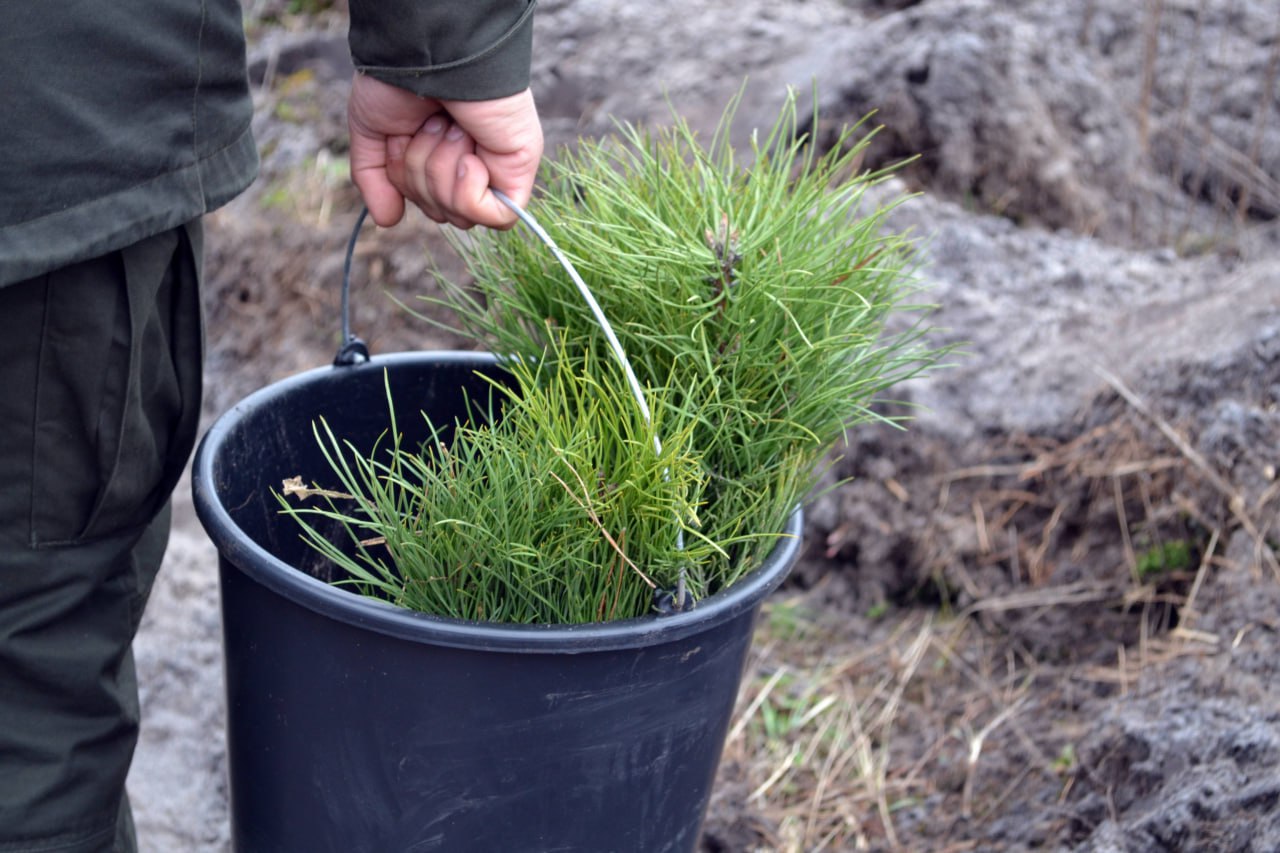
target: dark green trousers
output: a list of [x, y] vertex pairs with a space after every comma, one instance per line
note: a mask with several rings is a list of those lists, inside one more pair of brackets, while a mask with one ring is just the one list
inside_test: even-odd
[[201, 227], [197, 221], [102, 257], [0, 289], [0, 851], [55, 851], [71, 853], [133, 850], [136, 846], [124, 784], [137, 738], [139, 707], [131, 645], [169, 537], [168, 499], [191, 453], [199, 420], [203, 334], [199, 294]]

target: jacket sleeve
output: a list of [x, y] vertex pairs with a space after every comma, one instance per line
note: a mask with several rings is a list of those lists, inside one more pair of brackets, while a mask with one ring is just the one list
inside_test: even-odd
[[484, 100], [516, 94], [529, 86], [534, 0], [349, 0], [350, 18], [349, 43], [355, 67], [360, 72], [426, 97], [463, 100]]

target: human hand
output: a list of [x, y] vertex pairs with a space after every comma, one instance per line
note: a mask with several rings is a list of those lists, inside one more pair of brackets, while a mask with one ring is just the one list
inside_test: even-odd
[[477, 224], [503, 229], [513, 226], [516, 216], [492, 194], [490, 188], [500, 189], [522, 206], [528, 202], [543, 149], [542, 133], [531, 91], [489, 101], [461, 101], [424, 98], [366, 75], [355, 76], [349, 104], [351, 175], [377, 225], [385, 227], [397, 224], [403, 216], [406, 199], [419, 207], [429, 218], [465, 229]]

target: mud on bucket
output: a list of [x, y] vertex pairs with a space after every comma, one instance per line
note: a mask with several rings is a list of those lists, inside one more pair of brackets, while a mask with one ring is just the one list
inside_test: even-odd
[[233, 841], [238, 851], [547, 851], [686, 851], [695, 849], [760, 604], [795, 562], [802, 525], [798, 511], [764, 566], [689, 612], [578, 626], [520, 626], [465, 622], [420, 614], [334, 587], [271, 493], [285, 476], [322, 481], [328, 469], [310, 427], [321, 416], [357, 446], [369, 446], [388, 426], [387, 397], [413, 405], [398, 424], [427, 431], [421, 410], [437, 424], [451, 423], [491, 389], [481, 375], [503, 375], [493, 356], [469, 353], [417, 353], [382, 356], [353, 365], [318, 369], [272, 385], [246, 398], [217, 421], [203, 439], [194, 464], [193, 489], [199, 518], [218, 549], [224, 634]]

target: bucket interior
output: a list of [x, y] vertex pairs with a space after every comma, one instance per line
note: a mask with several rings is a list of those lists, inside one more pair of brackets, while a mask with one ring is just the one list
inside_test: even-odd
[[[215, 436], [218, 450], [211, 469], [215, 497], [242, 534], [283, 563], [326, 582], [334, 581], [335, 566], [303, 541], [297, 526], [282, 519], [278, 497], [284, 480], [298, 476], [307, 487], [338, 488], [337, 480], [313, 430], [323, 420], [340, 440], [351, 443], [359, 453], [369, 454], [376, 445], [389, 446], [390, 402], [394, 402], [402, 446], [413, 447], [433, 440], [432, 425], [447, 443], [455, 423], [489, 411], [502, 397], [489, 380], [509, 377], [490, 355], [458, 354], [454, 357], [433, 357], [429, 366], [411, 356], [385, 356], [364, 364], [311, 371], [272, 386], [240, 403], [225, 429]], [[352, 548], [349, 538], [334, 521], [325, 536], [341, 547]]]

